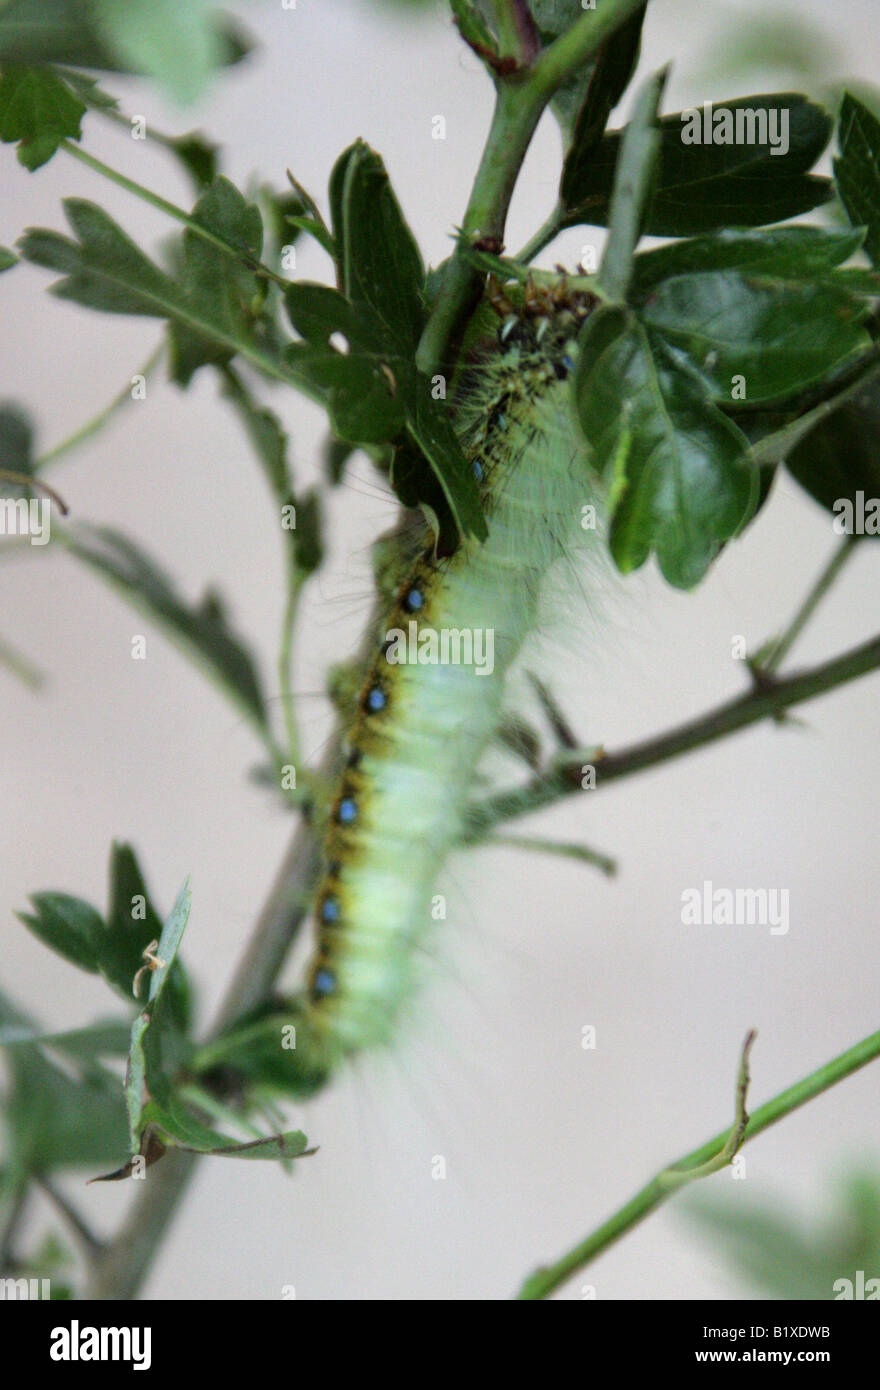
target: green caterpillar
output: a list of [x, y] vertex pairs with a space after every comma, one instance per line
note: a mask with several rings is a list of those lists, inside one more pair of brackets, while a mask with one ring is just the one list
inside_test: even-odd
[[315, 898], [316, 943], [305, 992], [296, 1005], [295, 1085], [314, 1090], [353, 1052], [387, 1041], [411, 988], [413, 947], [431, 927], [431, 899], [437, 873], [456, 840], [476, 764], [499, 727], [506, 675], [536, 620], [540, 592], [551, 566], [583, 544], [582, 509], [589, 490], [585, 443], [574, 415], [569, 378], [579, 321], [588, 308], [581, 302], [561, 309], [555, 305], [507, 317], [492, 355], [464, 370], [454, 404], [457, 431], [480, 488], [490, 530], [485, 543], [465, 540], [451, 556], [437, 559], [427, 525], [415, 558], [395, 592], [382, 629], [383, 639], [362, 685], [323, 842], [323, 871]]

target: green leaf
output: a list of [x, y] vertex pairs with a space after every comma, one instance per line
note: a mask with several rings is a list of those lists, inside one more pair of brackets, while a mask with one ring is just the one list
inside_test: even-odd
[[[8, 1138], [7, 1159], [14, 1173], [47, 1172], [60, 1167], [83, 1167], [118, 1162], [125, 1152], [125, 1109], [117, 1077], [96, 1064], [93, 1057], [64, 1071], [51, 1061], [35, 1042], [20, 1041], [7, 1048], [6, 1065], [11, 1083], [4, 1105], [4, 1123]], [[8, 1028], [37, 1030], [33, 1022], [0, 993], [0, 1026]]]
[[880, 268], [880, 121], [856, 98], [846, 93], [840, 109], [838, 135], [840, 154], [834, 161], [834, 172], [839, 194], [853, 226], [866, 226], [865, 248], [874, 266]]
[[[286, 302], [291, 321], [306, 341], [287, 350], [288, 360], [327, 395], [331, 424], [336, 438], [356, 444], [381, 444], [400, 440], [405, 425], [425, 465], [409, 471], [406, 490], [399, 494], [407, 504], [431, 503], [438, 482], [453, 524], [460, 534], [486, 535], [479, 493], [453, 429], [444, 402], [432, 400], [431, 382], [415, 370], [413, 359], [424, 318], [423, 300], [424, 272], [420, 256], [395, 199], [380, 158], [359, 141], [342, 154], [330, 178], [330, 199], [336, 244], [342, 251], [344, 295], [326, 286], [298, 283], [287, 288]], [[348, 353], [337, 352], [330, 339], [340, 333], [347, 339]]]
[[[732, 225], [758, 226], [788, 219], [826, 202], [832, 193], [830, 181], [807, 174], [827, 144], [832, 121], [826, 112], [800, 95], [783, 93], [715, 103], [714, 112], [731, 111], [735, 129], [736, 113], [759, 112], [779, 111], [777, 133], [781, 137], [784, 113], [788, 119], [788, 151], [773, 155], [770, 142], [733, 144], [686, 144], [682, 140], [687, 112], [666, 116], [661, 122], [660, 169], [651, 207], [642, 232], [649, 235], [682, 237], [713, 231]], [[587, 170], [571, 175], [562, 190], [560, 228], [580, 224], [607, 225], [613, 181], [621, 144], [621, 132], [611, 132], [596, 146]]]
[[31, 421], [26, 412], [12, 402], [2, 402], [0, 406], [0, 466], [12, 472], [34, 476], [35, 472], [33, 453], [33, 433]]
[[726, 1258], [734, 1272], [771, 1297], [816, 1301], [833, 1300], [841, 1295], [841, 1281], [849, 1280], [851, 1298], [860, 1287], [862, 1297], [871, 1296], [869, 1280], [880, 1272], [880, 1182], [876, 1171], [855, 1171], [836, 1183], [836, 1199], [830, 1219], [818, 1223], [814, 1211], [787, 1210], [776, 1200], [730, 1201], [692, 1196], [683, 1209], [686, 1218], [695, 1224], [701, 1236]]
[[232, 371], [223, 375], [223, 393], [233, 406], [241, 419], [279, 508], [294, 502], [294, 489], [288, 454], [288, 437], [276, 414], [256, 401], [238, 377]]
[[[584, 8], [580, 0], [531, 0], [529, 7], [540, 34], [543, 44], [547, 46], [567, 30], [583, 16]], [[554, 95], [551, 104], [566, 141], [574, 128], [578, 113], [582, 110], [597, 59], [585, 64], [583, 69], [572, 75]]]
[[765, 229], [726, 228], [716, 233], [673, 242], [653, 250], [638, 254], [634, 260], [633, 293], [637, 298], [665, 279], [681, 274], [725, 270], [736, 270], [788, 280], [809, 279], [825, 275], [857, 252], [864, 239], [861, 231], [827, 230], [815, 227], [796, 226]]
[[150, 76], [176, 101], [189, 104], [202, 95], [213, 72], [223, 61], [224, 47], [212, 0], [189, 0], [183, 5], [177, 0], [91, 0], [95, 28], [111, 50], [130, 70]]
[[[288, 459], [288, 438], [275, 414], [257, 402], [232, 372], [226, 374], [224, 393], [237, 409], [268, 479], [279, 509], [279, 520], [290, 547], [289, 557], [295, 568], [303, 576], [313, 573], [323, 562], [322, 520], [319, 495], [310, 491], [300, 498], [295, 495]], [[294, 527], [285, 526], [284, 507], [294, 507]]]
[[789, 453], [785, 460], [788, 471], [816, 501], [834, 515], [834, 528], [837, 532], [877, 536], [880, 532], [880, 460], [876, 442], [880, 434], [880, 373], [875, 373], [863, 383], [854, 396], [820, 419]]
[[722, 544], [739, 530], [756, 495], [756, 476], [748, 461], [746, 437], [707, 400], [691, 376], [676, 370], [662, 344], [656, 343], [628, 310], [604, 307], [586, 321], [575, 379], [576, 402], [584, 433], [594, 452], [595, 465], [607, 481], [612, 518], [610, 544], [617, 565], [624, 573], [639, 568], [653, 548], [666, 580], [677, 587], [690, 588], [700, 580]]
[[347, 339], [350, 350], [386, 361], [403, 355], [379, 317], [367, 303], [354, 304], [334, 288], [306, 281], [297, 281], [289, 285], [285, 293], [286, 307], [292, 324], [303, 338], [316, 345], [326, 347], [334, 333], [340, 333]]
[[211, 186], [219, 174], [219, 147], [198, 131], [194, 131], [169, 140], [168, 145], [188, 173], [197, 189], [203, 189]]
[[302, 575], [308, 575], [319, 569], [323, 562], [324, 556], [322, 511], [320, 493], [313, 488], [303, 495], [296, 508], [296, 528], [289, 533], [293, 538], [296, 565]]
[[223, 604], [215, 592], [208, 591], [198, 606], [190, 606], [180, 597], [172, 581], [155, 562], [131, 540], [112, 528], [79, 526], [65, 532], [64, 543], [70, 551], [107, 579], [129, 600], [152, 617], [201, 664], [259, 729], [266, 728], [265, 702], [253, 659], [242, 640], [230, 629]]
[[[66, 894], [44, 892], [31, 896], [34, 914], [19, 913], [19, 918], [38, 939], [76, 966], [90, 973], [99, 973], [130, 1003], [136, 974], [144, 964], [143, 953], [160, 935], [161, 921], [152, 904], [135, 855], [129, 844], [113, 843], [110, 861], [110, 894], [106, 921], [90, 904]], [[188, 986], [178, 970], [173, 981], [173, 991], [179, 1019], [184, 1025], [188, 1012]]]
[[329, 255], [335, 259], [337, 254], [337, 249], [334, 239], [324, 224], [311, 217], [300, 215], [291, 215], [286, 218], [286, 222], [298, 230], [305, 232], [316, 240]]
[[52, 893], [39, 893], [30, 897], [35, 910], [35, 915], [18, 913], [19, 918], [38, 939], [76, 966], [90, 973], [99, 973], [100, 938], [104, 930], [104, 923], [99, 913], [82, 901], [64, 894]]
[[214, 1136], [215, 1141], [212, 1147], [200, 1150], [214, 1155], [248, 1159], [273, 1160], [293, 1159], [306, 1155], [308, 1140], [303, 1132], [297, 1130], [244, 1142], [229, 1141], [217, 1143], [218, 1138], [222, 1140], [222, 1136]]
[[583, 187], [590, 177], [590, 164], [596, 147], [603, 135], [611, 112], [620, 100], [632, 77], [638, 62], [642, 31], [646, 10], [646, 5], [620, 26], [600, 48], [590, 72], [586, 94], [574, 125], [570, 147], [565, 158], [561, 187]]
[[[0, 7], [0, 64], [13, 63], [22, 64], [61, 63], [101, 70], [131, 71], [127, 58], [116, 46], [113, 35], [107, 35], [91, 0], [6, 0]], [[221, 18], [216, 21], [220, 44], [220, 59], [224, 64], [238, 62], [250, 48], [237, 26]], [[103, 0], [105, 12], [115, 8], [121, 12], [125, 0]], [[117, 12], [115, 30], [121, 27], [124, 17]], [[161, 9], [170, 8], [168, 0], [162, 0]], [[171, 55], [164, 60], [171, 63], [180, 60]]]
[[6, 247], [0, 246], [0, 273], [11, 268], [18, 263], [19, 258], [13, 251]]
[[424, 322], [423, 292], [425, 276], [421, 255], [394, 194], [382, 159], [361, 140], [342, 154], [331, 176], [331, 199], [334, 237], [342, 256], [342, 285], [346, 296], [354, 306], [369, 305], [388, 334], [388, 345], [401, 354], [414, 354]]
[[433, 400], [431, 381], [420, 372], [415, 380], [411, 396], [407, 403], [407, 416], [409, 432], [430, 466], [441, 487], [456, 526], [462, 536], [472, 535], [478, 540], [484, 540], [488, 533], [475, 478], [456, 436], [444, 400]]
[[[63, 206], [80, 242], [46, 229], [28, 229], [18, 244], [24, 259], [62, 273], [64, 277], [50, 288], [56, 295], [102, 311], [167, 318], [198, 337], [216, 345], [218, 359], [240, 352], [269, 374], [291, 379], [270, 343], [259, 342], [241, 316], [239, 268], [231, 256], [218, 252], [226, 257], [221, 285], [210, 282], [205, 262], [198, 259], [195, 280], [201, 290], [179, 284], [144, 255], [122, 229], [99, 206], [81, 199], [66, 199]], [[176, 369], [180, 377], [206, 352], [201, 341], [194, 347], [192, 338], [182, 336], [176, 341], [184, 360], [178, 359]], [[242, 267], [244, 277], [251, 273]]]
[[863, 325], [866, 306], [829, 280], [784, 281], [732, 270], [674, 276], [655, 287], [640, 314], [644, 322], [657, 331], [668, 345], [685, 353], [706, 380], [716, 398], [730, 404], [734, 379], [742, 377], [731, 403], [741, 398], [753, 403], [785, 398], [811, 386], [870, 346], [871, 340]]
[[[387, 362], [379, 361], [376, 354], [353, 353], [344, 355], [333, 347], [305, 343], [290, 345], [285, 355], [292, 368], [325, 398], [331, 425], [337, 437], [355, 443], [383, 443], [396, 437], [404, 427], [404, 411], [397, 392], [397, 381]], [[383, 364], [392, 375], [382, 371]]]
[[91, 1063], [104, 1056], [125, 1056], [128, 1052], [130, 1037], [130, 1023], [120, 1020], [105, 1020], [80, 1028], [57, 1033], [45, 1032], [29, 1024], [19, 1023], [0, 1024], [0, 1048], [11, 1048], [36, 1044], [41, 1047], [64, 1053], [78, 1062]]
[[67, 138], [80, 139], [81, 121], [87, 107], [62, 79], [49, 69], [43, 69], [6, 66], [0, 76], [0, 140], [6, 143], [18, 142], [17, 158], [27, 168], [32, 171], [45, 164], [57, 150], [62, 140]]
[[[138, 862], [132, 847], [125, 843], [114, 842], [111, 849], [109, 900], [107, 914], [107, 932], [104, 940], [99, 964], [104, 975], [126, 998], [131, 999], [133, 981], [144, 963], [144, 951], [161, 935], [162, 921], [152, 902]], [[177, 1024], [184, 1031], [190, 1019], [190, 985], [180, 963], [172, 969], [167, 986]]]
[[138, 1154], [145, 1125], [144, 1110], [152, 1096], [160, 1106], [171, 1093], [174, 1073], [180, 1052], [180, 1032], [175, 1016], [170, 993], [166, 989], [189, 918], [191, 904], [189, 884], [186, 880], [163, 927], [155, 954], [158, 965], [150, 973], [150, 984], [147, 1005], [131, 1026], [131, 1045], [125, 1087], [126, 1104], [129, 1120], [130, 1149], [132, 1154]]
[[237, 1142], [205, 1125], [178, 1091], [178, 1073], [192, 1055], [181, 1036], [170, 1000], [169, 986], [191, 909], [188, 881], [183, 886], [163, 929], [156, 952], [158, 967], [152, 972], [147, 1005], [133, 1023], [125, 1089], [126, 1106], [128, 1111], [130, 1152], [133, 1156], [142, 1152], [146, 1130], [156, 1131], [162, 1143], [201, 1153], [211, 1153], [226, 1156], [278, 1159], [302, 1156], [308, 1142], [300, 1131]]
[[495, 41], [481, 14], [471, 0], [450, 0], [450, 7], [461, 35], [469, 45], [477, 51], [486, 50], [497, 52]]
[[[253, 304], [262, 288], [255, 272], [188, 226], [183, 233], [183, 254], [180, 278], [185, 301], [211, 325], [211, 336], [200, 334], [181, 321], [173, 322], [170, 331], [172, 379], [182, 386], [188, 385], [195, 371], [204, 364], [229, 362], [236, 349], [227, 345], [253, 337]], [[191, 217], [194, 221], [240, 251], [244, 261], [258, 262], [263, 248], [263, 224], [258, 206], [248, 202], [229, 180], [219, 175], [197, 201]]]
[[657, 122], [659, 107], [666, 80], [666, 72], [662, 71], [648, 80], [639, 92], [632, 118], [625, 130], [615, 176], [609, 213], [608, 234], [599, 273], [599, 284], [607, 297], [618, 302], [625, 301], [632, 271], [633, 254], [639, 239], [655, 178], [655, 173], [661, 138]]

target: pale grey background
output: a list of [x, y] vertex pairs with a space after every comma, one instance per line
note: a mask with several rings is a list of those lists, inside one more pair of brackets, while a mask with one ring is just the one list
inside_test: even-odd
[[[806, 728], [762, 727], [703, 754], [547, 814], [540, 833], [593, 840], [623, 860], [616, 883], [568, 863], [493, 851], [450, 868], [450, 921], [429, 950], [418, 1024], [391, 1058], [365, 1061], [296, 1117], [322, 1150], [289, 1180], [274, 1168], [207, 1160], [147, 1286], [150, 1297], [278, 1298], [287, 1283], [303, 1298], [491, 1298], [507, 1296], [535, 1263], [558, 1253], [630, 1195], [653, 1171], [728, 1122], [737, 1050], [747, 1026], [758, 1026], [753, 1097], [759, 1102], [877, 1026], [877, 684], [870, 678], [805, 709]], [[190, 873], [195, 898], [185, 955], [200, 979], [203, 1018], [217, 1001], [290, 833], [283, 810], [244, 777], [260, 753], [247, 729], [165, 640], [62, 554], [40, 552], [4, 566], [0, 630], [52, 673], [48, 689], [34, 697], [0, 671], [4, 710], [2, 881], [2, 983], [56, 1026], [81, 1023], [109, 1006], [105, 991], [33, 942], [11, 915], [33, 890], [54, 887], [103, 903], [110, 839], [132, 839], [163, 909]], [[334, 157], [358, 135], [381, 151], [428, 259], [446, 256], [488, 124], [492, 89], [436, 5], [433, 18], [406, 20], [367, 4], [301, 0], [294, 12], [254, 3], [248, 17], [260, 51], [220, 81], [198, 115], [167, 109], [144, 83], [110, 82], [128, 108], [169, 129], [201, 124], [227, 146], [227, 173], [243, 184], [254, 170], [281, 186], [286, 166], [321, 196]], [[626, 585], [597, 628], [577, 622], [553, 642], [558, 687], [583, 736], [616, 748], [740, 690], [744, 670], [730, 658], [734, 634], [755, 646], [788, 616], [834, 544], [828, 518], [784, 480], [763, 516], [693, 596], [674, 593], [648, 570]], [[165, 561], [190, 596], [217, 580], [263, 660], [272, 693], [282, 550], [260, 476], [208, 372], [186, 396], [162, 382], [54, 474], [77, 516], [121, 525]], [[159, 337], [153, 322], [93, 315], [47, 297], [45, 273], [23, 267], [2, 280], [2, 395], [30, 404], [44, 449], [71, 430], [125, 383]], [[850, 1158], [878, 1156], [876, 1071], [854, 1078], [750, 1147], [746, 1183], [712, 1180], [729, 1198], [779, 1192], [818, 1215], [826, 1210], [828, 1174]], [[369, 601], [365, 545], [392, 514], [363, 461], [332, 504], [333, 566], [309, 592], [298, 687], [310, 747], [327, 735], [321, 670], [351, 652]], [[744, 1289], [671, 1208], [598, 1261], [589, 1277], [600, 1298], [739, 1297]], [[793, 82], [785, 69], [711, 81], [704, 72], [761, 6], [654, 3], [646, 31], [644, 70], [675, 54], [667, 108]], [[62, 156], [32, 177], [4, 150], [0, 243], [11, 244], [26, 224], [62, 226], [59, 198], [73, 193], [98, 199], [147, 248], [172, 229], [167, 220]], [[789, 886], [792, 930], [782, 939], [756, 928], [682, 927], [680, 892], [707, 879], [730, 886]], [[795, 655], [820, 660], [878, 628], [877, 554], [861, 553]], [[807, 21], [838, 26], [827, 74], [874, 76], [877, 24], [872, 0], [788, 4], [793, 46]], [[518, 247], [547, 212], [558, 174], [559, 138], [547, 120], [531, 151], [510, 221], [509, 245]], [[87, 146], [179, 202], [191, 197], [183, 177], [159, 151], [93, 119]], [[317, 410], [279, 388], [270, 397], [291, 432], [300, 478], [313, 475], [323, 426]], [[130, 1195], [126, 1186], [84, 1188], [78, 1176], [67, 1182], [99, 1228], [112, 1227]], [[587, 237], [571, 232], [546, 259], [574, 261]], [[323, 253], [302, 249], [300, 273], [325, 277]], [[148, 631], [148, 661], [129, 659], [131, 634]], [[598, 1050], [581, 1050], [583, 1025], [597, 1025]], [[433, 115], [447, 116], [448, 140], [431, 140]], [[448, 1180], [432, 1181], [432, 1156], [446, 1156]]]

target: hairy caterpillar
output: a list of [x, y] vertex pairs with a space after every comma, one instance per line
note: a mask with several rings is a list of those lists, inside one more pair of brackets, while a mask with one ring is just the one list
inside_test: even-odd
[[[431, 896], [437, 873], [458, 836], [463, 811], [477, 761], [498, 728], [506, 675], [536, 620], [540, 590], [550, 568], [585, 539], [580, 516], [589, 488], [584, 442], [572, 409], [570, 384], [575, 335], [589, 304], [581, 296], [561, 305], [556, 298], [507, 317], [492, 357], [464, 370], [455, 401], [457, 429], [480, 488], [490, 528], [486, 542], [464, 541], [451, 556], [437, 558], [427, 525], [415, 558], [396, 589], [382, 627], [382, 641], [363, 682], [325, 832], [322, 874], [315, 897], [316, 945], [296, 1017], [295, 1082], [308, 1090], [320, 1085], [346, 1055], [386, 1040], [410, 988], [413, 946], [431, 926]], [[469, 642], [473, 660], [468, 665], [455, 662]]]

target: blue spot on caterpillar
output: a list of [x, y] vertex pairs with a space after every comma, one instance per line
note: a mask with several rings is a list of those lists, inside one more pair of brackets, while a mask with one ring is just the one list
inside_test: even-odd
[[[583, 502], [593, 496], [585, 446], [572, 409], [567, 379], [574, 365], [572, 345], [586, 306], [561, 303], [557, 296], [550, 305], [528, 305], [514, 320], [506, 316], [496, 349], [463, 368], [455, 394], [456, 427], [482, 495], [489, 521], [489, 538], [482, 544], [466, 540], [450, 555], [437, 558], [427, 528], [415, 559], [402, 574], [383, 626], [384, 639], [366, 671], [323, 844], [324, 870], [315, 893], [317, 939], [306, 990], [296, 1003], [296, 1048], [290, 1055], [293, 1088], [306, 1092], [322, 1084], [349, 1054], [388, 1041], [413, 985], [413, 945], [432, 928], [431, 903], [437, 872], [458, 839], [476, 764], [499, 727], [506, 674], [537, 619], [540, 590], [552, 566], [575, 555], [587, 538], [580, 524]], [[467, 657], [466, 635], [492, 633], [495, 665], [481, 671]], [[438, 633], [447, 635], [447, 660], [438, 657]], [[391, 656], [400, 641], [408, 641], [406, 661]]]

